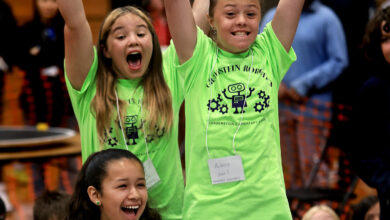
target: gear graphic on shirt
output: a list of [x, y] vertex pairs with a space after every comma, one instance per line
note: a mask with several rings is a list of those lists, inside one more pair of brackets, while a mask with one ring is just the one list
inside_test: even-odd
[[104, 132], [104, 142], [106, 142], [111, 139], [111, 135], [108, 135], [111, 134], [112, 134], [113, 129], [114, 128], [110, 127], [109, 132], [109, 134], [108, 134], [106, 129]]
[[256, 103], [254, 107], [255, 111], [260, 113], [264, 110], [264, 106], [261, 102], [257, 102], [259, 103]]
[[210, 102], [207, 104], [209, 110], [211, 110], [213, 112], [219, 109], [220, 106], [219, 101], [218, 101], [214, 99], [208, 101]]
[[261, 90], [260, 91], [258, 94], [259, 98], [264, 99], [265, 99], [266, 95], [265, 91]]
[[265, 97], [263, 103], [265, 107], [266, 108], [267, 108], [271, 105], [269, 105], [270, 101], [270, 96], [269, 95]]
[[108, 140], [108, 144], [112, 147], [116, 146], [118, 142], [117, 138], [115, 137], [113, 138], [109, 138]]
[[228, 112], [228, 106], [225, 104], [223, 104], [220, 108], [220, 110], [219, 108], [220, 113], [225, 114]]
[[154, 135], [150, 134], [149, 134], [145, 137], [145, 141], [148, 143], [151, 143], [154, 139]]
[[217, 100], [220, 102], [222, 102], [223, 101], [221, 97], [221, 94], [218, 94]]

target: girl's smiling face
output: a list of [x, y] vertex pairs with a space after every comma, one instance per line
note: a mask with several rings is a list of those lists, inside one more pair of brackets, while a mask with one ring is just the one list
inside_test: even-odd
[[104, 49], [104, 56], [112, 59], [112, 64], [114, 71], [118, 74], [119, 78], [125, 78], [134, 79], [142, 77], [148, 69], [153, 50], [153, 40], [151, 32], [149, 31], [147, 23], [143, 19], [136, 15], [129, 13], [127, 13], [116, 20], [113, 24], [107, 39], [106, 46]]
[[224, 50], [233, 53], [240, 53], [246, 51], [255, 40], [257, 36], [261, 17], [260, 5], [258, 0], [218, 0], [215, 6], [213, 16], [209, 20], [211, 26], [216, 28], [217, 36], [216, 40], [219, 47]]
[[[102, 182], [102, 190], [99, 194], [98, 198], [101, 204], [100, 208], [101, 212], [101, 220], [138, 220], [145, 209], [148, 196], [143, 168], [138, 161], [122, 158], [122, 159], [111, 161], [107, 166], [107, 175]], [[97, 201], [91, 201], [94, 203]]]

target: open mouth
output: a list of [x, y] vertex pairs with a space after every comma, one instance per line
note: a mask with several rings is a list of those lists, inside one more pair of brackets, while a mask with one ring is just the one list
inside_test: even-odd
[[127, 55], [127, 62], [129, 66], [129, 68], [133, 70], [137, 70], [141, 68], [142, 58], [142, 54], [139, 52], [133, 52]]
[[250, 32], [246, 32], [240, 31], [242, 32], [232, 32], [232, 35], [235, 36], [247, 36], [251, 33]]
[[136, 215], [139, 209], [139, 205], [135, 205], [137, 206], [129, 206], [121, 207], [122, 211], [123, 211], [128, 214], [132, 215]]

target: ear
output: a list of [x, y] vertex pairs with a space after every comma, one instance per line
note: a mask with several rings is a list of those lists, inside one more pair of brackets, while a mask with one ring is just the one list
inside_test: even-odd
[[213, 24], [213, 18], [211, 17], [207, 14], [207, 18], [210, 26], [211, 28], [215, 28]]
[[[99, 192], [97, 191], [95, 187], [91, 186], [90, 185], [87, 189], [87, 192], [91, 202], [94, 204], [99, 206], [101, 203], [101, 196]], [[98, 204], [96, 203], [99, 202]]]
[[112, 58], [111, 55], [108, 50], [106, 46], [101, 46], [103, 51], [103, 55], [107, 58]]

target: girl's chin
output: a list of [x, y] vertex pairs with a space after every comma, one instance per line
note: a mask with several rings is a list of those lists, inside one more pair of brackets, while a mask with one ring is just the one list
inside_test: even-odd
[[121, 74], [119, 77], [119, 78], [124, 79], [138, 79], [142, 78], [145, 73], [146, 72], [137, 71], [136, 72], [132, 72], [125, 74]]

